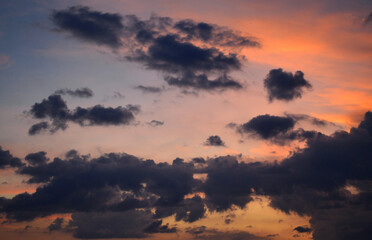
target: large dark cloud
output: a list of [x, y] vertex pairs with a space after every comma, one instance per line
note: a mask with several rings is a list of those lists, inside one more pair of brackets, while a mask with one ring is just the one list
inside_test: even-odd
[[298, 70], [294, 75], [290, 72], [285, 72], [280, 68], [278, 69], [272, 69], [269, 73], [264, 80], [264, 85], [268, 93], [269, 101], [271, 102], [275, 100], [280, 100], [289, 101], [293, 100], [297, 98], [301, 98], [304, 90], [302, 89], [307, 88], [307, 89], [311, 88], [311, 84], [304, 78], [304, 73]]
[[[372, 155], [372, 136], [370, 132], [372, 114], [367, 112], [364, 119], [358, 128], [353, 128], [348, 132], [337, 132], [331, 136], [319, 135], [308, 140], [305, 148], [295, 152], [289, 157], [280, 163], [247, 163], [239, 162], [235, 157], [227, 157], [208, 160], [207, 179], [203, 186], [207, 199], [219, 209], [227, 209], [234, 205], [242, 206], [251, 200], [251, 193], [269, 196], [271, 200], [271, 206], [287, 213], [294, 212], [298, 214], [310, 216], [314, 239], [370, 239], [371, 230], [368, 226], [371, 221], [372, 177], [372, 164], [370, 160]], [[350, 185], [356, 188], [356, 193], [349, 192], [345, 187]]]
[[79, 88], [75, 90], [72, 90], [67, 88], [63, 89], [58, 89], [60, 90], [55, 91], [55, 94], [60, 95], [69, 95], [75, 97], [85, 98], [89, 98], [93, 96], [93, 91], [90, 89], [86, 87], [82, 88]]
[[39, 103], [35, 103], [28, 112], [33, 118], [43, 120], [50, 120], [50, 122], [44, 121], [33, 125], [29, 130], [29, 135], [34, 135], [47, 130], [51, 133], [53, 133], [60, 129], [65, 130], [68, 126], [68, 122], [73, 122], [83, 126], [106, 125], [130, 125], [135, 119], [134, 115], [140, 111], [140, 107], [136, 105], [128, 105], [125, 107], [120, 106], [115, 108], [109, 107], [105, 107], [101, 105], [97, 105], [87, 108], [77, 107], [73, 110], [68, 109], [67, 105], [63, 98], [59, 95], [54, 94], [43, 100]]
[[[197, 181], [193, 179], [193, 169], [192, 164], [178, 160], [172, 165], [164, 163], [155, 164], [153, 160], [142, 160], [128, 154], [109, 154], [88, 161], [87, 157], [69, 154], [65, 160], [57, 158], [45, 164], [27, 165], [19, 168], [17, 173], [30, 176], [29, 183], [43, 183], [33, 194], [26, 193], [20, 194], [9, 200], [5, 201], [1, 208], [7, 215], [8, 219], [14, 219], [18, 221], [31, 220], [35, 218], [56, 213], [83, 212], [89, 212], [111, 210], [126, 211], [131, 209], [156, 206], [163, 207], [169, 206], [174, 207], [184, 201], [184, 196], [190, 193]], [[180, 220], [188, 217], [182, 215]], [[190, 203], [190, 209], [194, 205]]]
[[[133, 236], [142, 237], [149, 233], [173, 232], [172, 228], [160, 221], [165, 217], [174, 216], [177, 221], [194, 222], [204, 217], [206, 209], [222, 212], [236, 207], [243, 208], [257, 196], [265, 196], [269, 198], [271, 207], [289, 214], [294, 213], [309, 217], [314, 239], [320, 240], [369, 239], [371, 235], [370, 224], [372, 220], [372, 164], [371, 160], [372, 152], [372, 114], [367, 112], [358, 127], [351, 128], [349, 132], [339, 131], [329, 136], [320, 134], [306, 140], [305, 148], [297, 150], [280, 162], [243, 162], [236, 156], [227, 156], [204, 159], [194, 159], [191, 163], [178, 158], [170, 164], [145, 160], [126, 154], [107, 154], [90, 160], [87, 156], [80, 156], [74, 151], [68, 153], [65, 159], [56, 158], [52, 161], [46, 161], [43, 153], [35, 153], [44, 160], [18, 167], [17, 173], [30, 177], [28, 182], [41, 184], [33, 194], [25, 193], [19, 194], [10, 199], [0, 197], [0, 211], [10, 220], [23, 221], [58, 213], [73, 213], [72, 229], [77, 237], [85, 238], [118, 236], [125, 237]], [[133, 214], [133, 222], [139, 222], [130, 234], [130, 229], [120, 229], [114, 224], [122, 222], [120, 215]], [[194, 174], [206, 174], [205, 180], [196, 180]], [[103, 234], [101, 225], [107, 228], [107, 235]], [[205, 229], [200, 232], [195, 234], [205, 234]], [[202, 192], [203, 198], [196, 194]], [[27, 159], [37, 159], [33, 156]], [[297, 231], [304, 230], [297, 227]]]
[[121, 22], [122, 18], [120, 15], [116, 14], [104, 13], [97, 11], [90, 10], [90, 8], [81, 6], [74, 6], [76, 7], [71, 7], [65, 10], [54, 10], [51, 15], [52, 22], [57, 26], [57, 30], [63, 32], [67, 32], [76, 37], [82, 40], [92, 42], [101, 45], [105, 45], [114, 49], [123, 45], [120, 38], [124, 27]]
[[8, 150], [3, 150], [1, 146], [0, 147], [0, 169], [3, 169], [7, 167], [18, 167], [22, 166], [22, 163], [20, 159], [12, 156]]
[[[203, 22], [195, 22], [191, 20], [182, 20], [176, 22], [170, 18], [153, 15], [147, 20], [140, 20], [136, 15], [129, 15], [121, 16], [117, 14], [104, 13], [80, 6], [76, 6], [63, 10], [52, 12], [52, 20], [59, 31], [69, 32], [74, 37], [100, 45], [105, 45], [117, 50], [122, 50], [120, 54], [125, 53], [124, 59], [140, 63], [149, 69], [159, 70], [163, 73], [168, 84], [183, 88], [190, 88], [208, 90], [241, 89], [243, 85], [232, 78], [228, 73], [241, 68], [241, 57], [237, 54], [240, 49], [247, 47], [259, 47], [260, 43], [254, 38], [228, 28]], [[161, 92], [157, 88], [137, 87], [142, 91], [149, 92]]]

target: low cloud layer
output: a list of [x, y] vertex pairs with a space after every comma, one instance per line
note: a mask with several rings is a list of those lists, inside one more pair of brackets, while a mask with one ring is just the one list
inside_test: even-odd
[[65, 130], [68, 126], [68, 122], [73, 122], [78, 124], [81, 126], [93, 126], [97, 125], [101, 126], [116, 125], [129, 125], [134, 121], [135, 115], [140, 111], [140, 107], [136, 105], [128, 105], [125, 107], [120, 106], [115, 108], [109, 107], [105, 107], [101, 105], [97, 105], [88, 108], [78, 107], [71, 111], [64, 100], [60, 95], [54, 94], [43, 100], [39, 103], [35, 103], [27, 113], [34, 119], [43, 120], [47, 120], [32, 125], [29, 130], [29, 135], [34, 135], [46, 131], [53, 133], [59, 130]]
[[294, 75], [290, 72], [285, 72], [280, 68], [278, 69], [272, 69], [269, 73], [264, 80], [264, 86], [268, 93], [269, 102], [273, 102], [275, 100], [291, 101], [297, 98], [301, 98], [304, 91], [304, 89], [309, 89], [313, 86], [304, 78], [304, 73], [298, 70]]
[[[260, 43], [254, 38], [228, 28], [203, 22], [196, 22], [190, 19], [177, 21], [167, 17], [152, 16], [147, 20], [141, 20], [135, 15], [121, 15], [114, 13], [106, 13], [93, 10], [87, 7], [77, 6], [62, 10], [54, 10], [50, 16], [58, 32], [64, 32], [80, 40], [109, 47], [119, 54], [125, 52], [124, 59], [139, 63], [149, 69], [157, 70], [164, 73], [164, 80], [170, 85], [182, 88], [189, 88], [208, 91], [230, 89], [242, 89], [242, 84], [228, 75], [233, 71], [240, 70], [242, 57], [237, 54], [242, 48], [253, 47], [260, 47]], [[160, 90], [139, 86], [138, 89], [147, 92], [156, 92]]]
[[[93, 159], [86, 156], [80, 156], [75, 150], [67, 153], [65, 159], [57, 158], [50, 160], [44, 152], [30, 153], [25, 158], [26, 163], [18, 164], [17, 173], [29, 177], [28, 183], [41, 184], [33, 194], [25, 193], [19, 194], [10, 199], [0, 197], [0, 209], [9, 221], [29, 221], [39, 217], [62, 213], [73, 213], [72, 220], [65, 228], [70, 228], [77, 238], [116, 237], [141, 237], [156, 233], [171, 233], [178, 230], [162, 222], [165, 217], [174, 216], [176, 221], [195, 222], [204, 217], [206, 210], [222, 212], [234, 208], [245, 208], [246, 204], [254, 200], [253, 196], [267, 196], [270, 200], [270, 206], [286, 213], [296, 213], [302, 216], [309, 216], [311, 227], [297, 227], [293, 230], [300, 233], [312, 233], [316, 240], [369, 239], [372, 212], [370, 206], [372, 195], [372, 164], [370, 160], [372, 155], [372, 113], [368, 111], [358, 127], [352, 128], [349, 132], [339, 131], [330, 136], [321, 134], [306, 140], [306, 146], [294, 152], [288, 157], [280, 162], [244, 162], [235, 156], [223, 156], [205, 159], [195, 158], [190, 163], [178, 158], [171, 163], [157, 163], [126, 154], [109, 153]], [[279, 124], [278, 132], [293, 128], [292, 122], [281, 118], [275, 118]], [[206, 174], [206, 179], [202, 181], [194, 178], [194, 174]], [[192, 234], [202, 234], [206, 230], [202, 228], [198, 231], [188, 231]], [[129, 215], [132, 223], [124, 224]], [[225, 232], [217, 235], [228, 237]], [[124, 227], [119, 228], [119, 223], [123, 223]], [[348, 191], [351, 186], [356, 191]], [[203, 192], [203, 197], [196, 194]]]

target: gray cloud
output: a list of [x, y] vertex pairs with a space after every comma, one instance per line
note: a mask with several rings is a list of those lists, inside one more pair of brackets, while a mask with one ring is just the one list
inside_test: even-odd
[[92, 90], [86, 87], [82, 88], [79, 88], [75, 90], [68, 89], [68, 88], [56, 90], [54, 94], [59, 95], [69, 95], [75, 97], [85, 98], [89, 98], [93, 96], [94, 95]]
[[264, 80], [264, 85], [268, 93], [268, 97], [270, 102], [277, 100], [291, 101], [297, 98], [301, 98], [304, 90], [304, 88], [310, 89], [312, 87], [310, 83], [304, 78], [304, 73], [298, 70], [294, 75], [290, 72], [285, 72], [280, 68], [278, 69], [272, 69], [269, 73]]
[[97, 105], [87, 108], [77, 107], [73, 110], [68, 109], [67, 104], [60, 95], [56, 95], [54, 94], [43, 100], [39, 103], [35, 103], [28, 112], [29, 115], [35, 119], [45, 120], [50, 120], [50, 122], [44, 121], [33, 125], [29, 130], [29, 135], [34, 135], [46, 131], [53, 133], [59, 130], [65, 130], [68, 126], [68, 122], [73, 122], [82, 126], [105, 125], [103, 126], [114, 125], [130, 125], [135, 119], [134, 115], [140, 111], [140, 107], [136, 105], [128, 105], [125, 107], [120, 106], [115, 108], [109, 107], [105, 107], [101, 105]]
[[216, 136], [209, 136], [205, 142], [204, 145], [209, 146], [220, 146], [224, 147], [225, 145], [225, 144], [219, 136], [215, 135]]
[[[182, 20], [176, 22], [170, 18], [153, 15], [147, 20], [140, 20], [136, 15], [124, 15], [105, 13], [92, 10], [88, 7], [77, 6], [62, 10], [53, 10], [51, 20], [60, 32], [66, 32], [79, 39], [100, 45], [104, 45], [116, 50], [120, 48], [126, 53], [123, 59], [140, 63], [149, 69], [157, 70], [165, 74], [164, 78], [168, 84], [183, 88], [190, 88], [207, 91], [242, 88], [242, 84], [232, 78], [229, 73], [233, 71], [240, 70], [242, 57], [238, 56], [239, 49], [250, 47], [260, 47], [260, 43], [254, 38], [228, 28], [203, 22], [195, 22], [191, 20]], [[160, 92], [159, 89], [140, 85], [136, 88], [146, 92]], [[203, 44], [197, 43], [203, 40]]]

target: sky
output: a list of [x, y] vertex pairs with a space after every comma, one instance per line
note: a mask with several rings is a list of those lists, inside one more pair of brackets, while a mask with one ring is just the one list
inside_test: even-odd
[[247, 0], [200, 0], [196, 1], [146, 0], [13, 0], [0, 3], [0, 239], [161, 239], [328, 240], [370, 240], [372, 219], [372, 10], [372, 0], [261, 1]]

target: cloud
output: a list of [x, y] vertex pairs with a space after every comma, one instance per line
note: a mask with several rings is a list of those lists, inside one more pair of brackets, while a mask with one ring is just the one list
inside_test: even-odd
[[143, 230], [145, 231], [143, 232], [150, 233], [172, 233], [177, 231], [177, 229], [175, 227], [171, 228], [169, 228], [168, 224], [166, 225], [162, 225], [162, 220], [157, 220], [159, 221], [155, 221]]
[[198, 199], [184, 201], [184, 196], [190, 193], [198, 181], [193, 179], [193, 168], [191, 163], [183, 163], [182, 159], [175, 160], [174, 164], [160, 163], [156, 164], [151, 160], [143, 160], [127, 154], [116, 154], [112, 153], [93, 159], [75, 154], [67, 154], [64, 160], [57, 158], [44, 164], [28, 165], [19, 168], [16, 172], [30, 177], [28, 183], [42, 184], [33, 194], [23, 193], [1, 203], [1, 211], [6, 213], [8, 219], [14, 219], [18, 221], [23, 221], [58, 213], [114, 211], [129, 211], [137, 208], [170, 207], [177, 209], [178, 205], [182, 203], [189, 207], [178, 209], [179, 220], [194, 219], [194, 214], [181, 211], [199, 211], [197, 207]]
[[147, 123], [149, 125], [153, 127], [161, 126], [165, 124], [164, 123], [163, 121], [153, 120], [152, 121]]
[[12, 156], [8, 150], [3, 150], [1, 146], [0, 147], [0, 169], [3, 169], [7, 167], [13, 167], [11, 168], [21, 167], [22, 165], [22, 163], [20, 159]]
[[253, 118], [246, 123], [240, 126], [240, 131], [246, 133], [251, 133], [256, 135], [263, 139], [268, 139], [282, 133], [285, 133], [294, 128], [295, 123], [296, 123], [294, 119], [287, 117], [274, 116], [266, 114], [267, 115], [260, 115]]
[[62, 225], [64, 221], [64, 218], [56, 218], [48, 227], [48, 228], [50, 232], [53, 231], [60, 230], [62, 229]]
[[297, 98], [301, 98], [304, 90], [302, 89], [306, 88], [308, 89], [312, 87], [310, 83], [304, 78], [304, 73], [298, 70], [294, 75], [290, 72], [285, 72], [280, 68], [278, 69], [272, 69], [269, 73], [264, 80], [264, 85], [268, 93], [269, 101], [271, 102], [275, 100], [291, 101]]
[[233, 123], [228, 124], [228, 127], [232, 128], [236, 128], [239, 133], [244, 134], [249, 134], [250, 136], [257, 137], [261, 139], [268, 140], [276, 144], [283, 145], [290, 141], [296, 140], [303, 141], [313, 138], [322, 133], [314, 131], [308, 131], [301, 128], [297, 129], [294, 129], [295, 124], [299, 121], [304, 119], [307, 120], [311, 120], [315, 125], [324, 124], [321, 120], [305, 115], [286, 114], [285, 117], [269, 115], [267, 114], [265, 115], [260, 115], [253, 118], [249, 121], [241, 125], [231, 124]]
[[59, 95], [69, 95], [75, 97], [85, 98], [89, 98], [93, 96], [93, 91], [90, 89], [85, 87], [83, 88], [79, 88], [75, 90], [67, 89], [68, 88], [57, 90], [54, 94]]
[[128, 105], [125, 107], [120, 106], [115, 108], [109, 107], [105, 107], [101, 105], [97, 105], [87, 108], [77, 107], [73, 110], [68, 109], [67, 104], [60, 95], [53, 94], [39, 103], [35, 103], [28, 112], [29, 115], [35, 119], [45, 119], [50, 120], [50, 122], [44, 121], [33, 125], [29, 130], [29, 135], [34, 135], [47, 130], [51, 133], [53, 133], [59, 130], [65, 130], [68, 126], [68, 122], [73, 122], [78, 124], [81, 126], [92, 126], [99, 125], [103, 126], [114, 125], [130, 125], [135, 119], [134, 115], [140, 111], [140, 107], [136, 105]]
[[171, 216], [175, 214], [175, 220], [178, 221], [182, 221], [191, 223], [196, 221], [204, 217], [205, 216], [206, 208], [205, 208], [203, 199], [199, 196], [194, 196], [194, 197], [183, 200], [181, 203], [176, 206], [171, 206], [173, 207], [167, 206], [159, 207], [157, 208], [155, 213], [155, 217], [160, 218], [162, 218]]
[[42, 133], [44, 131], [45, 131], [50, 128], [50, 126], [48, 122], [44, 121], [40, 122], [36, 124], [33, 124], [30, 128], [28, 132], [29, 135], [34, 135]]
[[[168, 17], [161, 17], [153, 15], [147, 20], [140, 20], [136, 15], [119, 15], [94, 11], [87, 7], [76, 6], [63, 10], [54, 10], [52, 14], [52, 21], [60, 32], [68, 32], [76, 38], [100, 45], [105, 45], [113, 49], [124, 59], [142, 64], [145, 68], [161, 71], [164, 75], [164, 79], [168, 84], [182, 88], [190, 88], [207, 91], [242, 88], [242, 84], [232, 78], [229, 74], [233, 71], [240, 70], [242, 57], [237, 54], [242, 48], [251, 47], [260, 47], [260, 43], [254, 38], [228, 28], [203, 22], [196, 22], [188, 20], [175, 21]], [[146, 93], [160, 92], [162, 89], [140, 85], [136, 88]]]
[[43, 151], [35, 153], [31, 153], [27, 155], [26, 154], [25, 160], [31, 165], [39, 165], [46, 164], [49, 160], [46, 156], [47, 153]]
[[174, 28], [180, 32], [186, 35], [185, 38], [190, 39], [194, 39], [201, 40], [205, 42], [209, 42], [214, 45], [237, 48], [238, 47], [260, 47], [260, 43], [254, 38], [245, 36], [238, 32], [235, 32], [227, 28], [216, 25], [209, 24], [204, 22], [199, 22], [199, 23], [189, 19], [185, 20], [182, 20], [174, 24]]
[[304, 226], [299, 226], [295, 228], [294, 227], [293, 231], [297, 231], [299, 233], [310, 233], [312, 231], [311, 228]]
[[235, 89], [239, 89], [243, 87], [240, 83], [235, 81], [225, 74], [222, 75], [213, 80], [209, 80], [206, 74], [195, 75], [192, 71], [186, 71], [182, 75], [178, 77], [170, 76], [165, 76], [165, 81], [170, 85], [181, 87], [191, 87], [199, 89], [210, 90], [220, 90], [228, 88]]
[[[372, 151], [372, 112], [367, 112], [358, 127], [351, 128], [349, 132], [339, 131], [329, 136], [320, 135], [307, 139], [304, 148], [295, 150], [291, 155], [279, 162], [243, 162], [236, 156], [222, 156], [205, 159], [196, 158], [189, 163], [178, 157], [172, 164], [156, 163], [152, 160], [144, 160], [131, 155], [110, 153], [90, 160], [87, 156], [79, 156], [76, 151], [69, 152], [64, 159], [56, 158], [41, 164], [29, 164], [18, 167], [17, 173], [29, 177], [28, 182], [40, 184], [34, 193], [24, 193], [16, 195], [12, 198], [0, 198], [0, 211], [10, 220], [23, 221], [60, 213], [73, 213], [75, 236], [85, 238], [119, 236], [131, 236], [144, 237], [146, 232], [172, 232], [171, 228], [159, 221], [166, 217], [174, 216], [176, 221], [194, 222], [204, 217], [206, 210], [222, 212], [234, 208], [245, 208], [246, 204], [254, 200], [253, 196], [267, 196], [270, 200], [270, 206], [289, 214], [293, 213], [309, 217], [314, 239], [325, 240], [370, 239], [372, 215], [370, 207], [372, 196], [372, 165], [371, 161]], [[204, 229], [194, 232], [189, 229], [191, 234], [195, 234], [202, 239], [233, 239], [239, 236], [255, 239], [259, 238], [248, 233], [241, 235], [234, 232], [214, 233]], [[206, 178], [202, 181], [194, 178], [194, 174], [205, 174]], [[123, 224], [131, 218], [136, 227], [129, 228], [133, 223]], [[123, 229], [117, 228], [116, 223], [122, 223]], [[352, 186], [356, 191], [349, 191], [347, 186]], [[289, 123], [284, 129], [293, 129]], [[196, 194], [203, 193], [203, 198]], [[297, 227], [297, 232], [304, 230]]]
[[160, 93], [164, 90], [163, 89], [159, 87], [149, 86], [147, 86], [139, 85], [134, 88], [137, 89], [141, 91], [143, 92], [141, 93]]
[[85, 239], [102, 238], [143, 238], [147, 236], [146, 232], [144, 230], [151, 225], [153, 221], [151, 212], [142, 210], [131, 210], [124, 212], [116, 212], [84, 213], [73, 213], [71, 216], [72, 220], [70, 222], [68, 227], [73, 228], [74, 237]]
[[324, 127], [327, 126], [337, 126], [335, 123], [329, 122], [325, 120], [310, 116], [311, 115], [303, 114], [295, 114], [285, 113], [286, 116], [290, 118], [291, 118], [297, 122], [300, 121], [307, 121], [316, 126]]
[[66, 32], [81, 40], [91, 42], [100, 45], [104, 45], [115, 49], [123, 45], [120, 38], [124, 27], [121, 22], [122, 18], [119, 14], [104, 13], [90, 10], [90, 8], [81, 6], [76, 6], [63, 10], [52, 10], [51, 19], [58, 29], [55, 30], [62, 32]]
[[204, 145], [209, 146], [225, 146], [225, 144], [221, 139], [219, 136], [215, 135], [216, 136], [209, 136], [205, 142]]
[[245, 231], [222, 231], [215, 229], [211, 228], [207, 228], [204, 226], [200, 227], [198, 227], [190, 228], [187, 232], [195, 236], [195, 239], [208, 240], [234, 240], [238, 239], [257, 240], [267, 240], [270, 238], [264, 237], [260, 237]]

